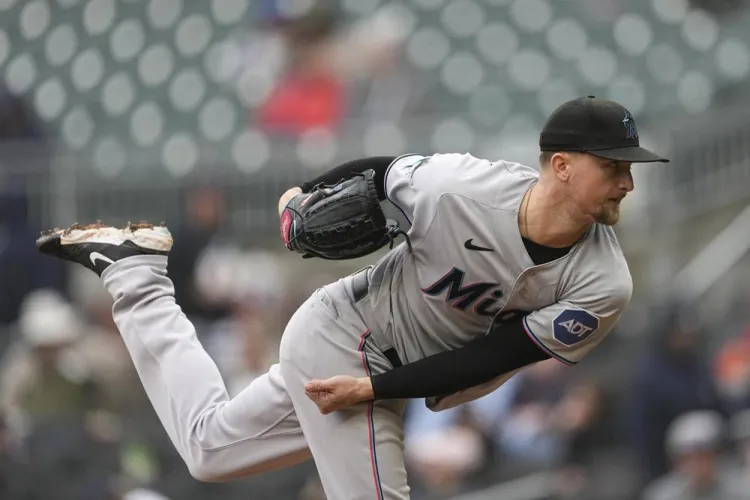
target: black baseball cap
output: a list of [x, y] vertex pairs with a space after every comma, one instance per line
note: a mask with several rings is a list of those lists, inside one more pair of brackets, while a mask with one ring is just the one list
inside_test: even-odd
[[640, 146], [638, 133], [632, 114], [623, 106], [613, 101], [588, 96], [569, 101], [563, 104], [551, 114], [542, 130], [539, 143], [541, 151], [560, 151], [583, 152], [606, 159], [637, 163], [668, 162], [670, 161]]

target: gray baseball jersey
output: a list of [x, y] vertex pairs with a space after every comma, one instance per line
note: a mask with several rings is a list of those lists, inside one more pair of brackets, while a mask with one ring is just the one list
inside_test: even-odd
[[[410, 256], [405, 245], [386, 255], [373, 267], [370, 294], [372, 314], [366, 314], [406, 362], [459, 347], [486, 334], [494, 318], [500, 322], [515, 316], [518, 311], [530, 312], [522, 322], [529, 337], [551, 356], [569, 365], [577, 363], [603, 339], [615, 324], [632, 296], [632, 281], [626, 261], [611, 227], [595, 224], [566, 256], [542, 265], [534, 265], [525, 248], [518, 228], [518, 210], [525, 193], [539, 179], [538, 171], [517, 163], [479, 159], [467, 154], [437, 154], [431, 156], [405, 155], [393, 162], [386, 175], [386, 191], [390, 201], [400, 209], [411, 224], [409, 232], [414, 252]], [[436, 411], [480, 397], [497, 388], [514, 374], [507, 374], [491, 382], [442, 399], [430, 399], [427, 404]]]
[[[141, 255], [118, 260], [102, 273], [105, 286], [114, 299], [113, 314], [147, 393], [168, 435], [195, 477], [208, 480], [227, 479], [287, 466], [313, 455], [329, 500], [408, 500], [409, 493], [404, 462], [402, 421], [403, 401], [389, 400], [370, 402], [324, 416], [306, 395], [303, 385], [311, 379], [347, 375], [358, 377], [378, 375], [392, 368], [385, 350], [395, 348], [405, 363], [463, 345], [486, 334], [493, 321], [516, 317], [518, 311], [529, 312], [524, 321], [527, 334], [553, 357], [573, 365], [604, 338], [630, 299], [632, 285], [627, 266], [611, 228], [595, 225], [566, 256], [543, 265], [535, 265], [527, 254], [518, 227], [518, 209], [524, 194], [538, 178], [537, 171], [515, 163], [486, 161], [467, 155], [407, 156], [397, 159], [389, 169], [386, 180], [388, 197], [413, 223], [409, 231], [413, 253], [403, 243], [379, 260], [370, 271], [370, 293], [363, 298], [353, 292], [353, 275], [316, 290], [291, 318], [282, 337], [278, 363], [233, 398], [228, 394], [218, 369], [200, 344], [194, 328], [175, 302], [173, 285], [167, 275], [167, 257], [159, 255]], [[441, 410], [489, 393], [512, 375], [507, 374], [488, 383], [427, 403], [433, 410]]]

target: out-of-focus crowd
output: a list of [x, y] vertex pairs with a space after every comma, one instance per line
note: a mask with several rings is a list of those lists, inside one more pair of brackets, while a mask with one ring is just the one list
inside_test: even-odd
[[[750, 315], [743, 318], [748, 330], [716, 322], [706, 325], [677, 305], [664, 306], [641, 331], [614, 337], [592, 358], [612, 367], [603, 369], [588, 361], [573, 369], [549, 360], [519, 374], [492, 395], [452, 410], [433, 414], [420, 399], [411, 402], [406, 413], [406, 452], [414, 499], [445, 499], [519, 478], [531, 478], [514, 489], [514, 498], [532, 500], [750, 500]], [[21, 96], [0, 91], [0, 142], [13, 142], [14, 148], [0, 148], [0, 500], [187, 500], [208, 498], [318, 500], [323, 498], [312, 462], [286, 470], [224, 484], [203, 484], [191, 478], [155, 416], [110, 315], [111, 300], [94, 274], [36, 255], [33, 242], [38, 233], [27, 197], [36, 184], [47, 182], [51, 132], [40, 127]], [[257, 1], [263, 23], [239, 40], [240, 53], [226, 52], [212, 62], [241, 79], [224, 78], [226, 85], [238, 86], [254, 107], [248, 122], [273, 138], [298, 138], [308, 132], [345, 129], [348, 117], [392, 123], [415, 113], [440, 114], [442, 103], [430, 98], [430, 85], [401, 61], [406, 35], [397, 17], [386, 13], [343, 28], [325, 7], [293, 20], [279, 14], [277, 1]], [[200, 341], [218, 365], [231, 394], [235, 394], [275, 362], [280, 334], [293, 311], [316, 287], [338, 276], [332, 267], [308, 265], [304, 274], [293, 274], [284, 259], [260, 249], [266, 240], [239, 247], [234, 241], [252, 239], [227, 230], [231, 209], [220, 188], [209, 183], [184, 189], [184, 211], [178, 224], [169, 223], [176, 242], [168, 264], [178, 303], [196, 326]], [[707, 341], [718, 332], [731, 340], [715, 348]], [[23, 169], [33, 163], [33, 176], [24, 176]], [[317, 142], [308, 156], [322, 154]], [[599, 9], [618, 2], [593, 2]]]
[[[407, 411], [405, 439], [414, 499], [453, 498], [461, 493], [544, 472], [545, 492], [528, 498], [561, 499], [748, 499], [750, 484], [750, 330], [733, 335], [728, 343], [710, 352], [705, 345], [713, 331], [677, 306], [669, 306], [648, 325], [647, 344], [625, 351], [627, 370], [599, 372], [586, 364], [572, 369], [551, 359], [523, 372], [493, 394], [453, 410], [433, 413], [419, 400], [412, 401]], [[313, 464], [226, 484], [202, 484], [191, 478], [155, 417], [110, 314], [111, 300], [93, 273], [37, 258], [32, 250], [34, 233], [26, 225], [27, 237], [9, 240], [0, 255], [1, 272], [47, 265], [45, 276], [62, 276], [59, 282], [40, 282], [26, 289], [4, 286], [2, 291], [19, 297], [0, 304], [4, 320], [0, 383], [3, 423], [0, 441], [0, 499], [130, 499], [144, 498], [199, 499], [213, 494], [225, 498], [322, 499]], [[217, 364], [232, 395], [276, 361], [277, 346], [286, 320], [312, 290], [337, 275], [333, 270], [292, 277], [280, 256], [256, 249], [237, 247], [222, 230], [225, 209], [220, 190], [201, 186], [186, 196], [186, 224], [171, 228], [176, 239], [169, 266], [179, 304], [196, 325], [201, 342]], [[601, 356], [618, 356], [616, 348]], [[3, 224], [6, 234], [15, 230]]]

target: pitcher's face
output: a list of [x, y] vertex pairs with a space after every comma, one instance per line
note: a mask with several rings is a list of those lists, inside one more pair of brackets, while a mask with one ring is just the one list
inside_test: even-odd
[[581, 212], [591, 217], [597, 222], [607, 225], [614, 225], [620, 220], [620, 204], [623, 199], [634, 187], [631, 169], [631, 163], [604, 159], [588, 154], [571, 154], [570, 159], [568, 186], [569, 192]]

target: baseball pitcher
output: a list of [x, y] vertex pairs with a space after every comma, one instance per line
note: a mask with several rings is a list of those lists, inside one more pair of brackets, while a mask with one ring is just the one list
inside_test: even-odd
[[[540, 134], [540, 170], [509, 161], [480, 159], [468, 154], [403, 155], [352, 160], [283, 195], [279, 204], [282, 239], [287, 248], [310, 259], [347, 259], [367, 255], [402, 238], [401, 242], [370, 267], [316, 290], [288, 321], [280, 346], [279, 363], [231, 399], [215, 364], [199, 343], [194, 328], [178, 306], [166, 268], [172, 241], [168, 228], [139, 223], [122, 229], [96, 224], [46, 232], [36, 243], [41, 252], [83, 265], [99, 274], [114, 299], [113, 314], [143, 384], [163, 426], [194, 477], [204, 481], [224, 481], [295, 464], [313, 456], [328, 499], [409, 499], [409, 490], [404, 463], [402, 421], [405, 399], [426, 398], [429, 407], [437, 412], [488, 394], [526, 366], [551, 358], [574, 366], [607, 336], [630, 301], [633, 281], [612, 227], [618, 220], [621, 200], [633, 189], [631, 163], [669, 161], [641, 147], [632, 114], [616, 102], [587, 97], [566, 102], [551, 115]], [[387, 200], [398, 208], [410, 225], [406, 231], [384, 217], [380, 203]]]

